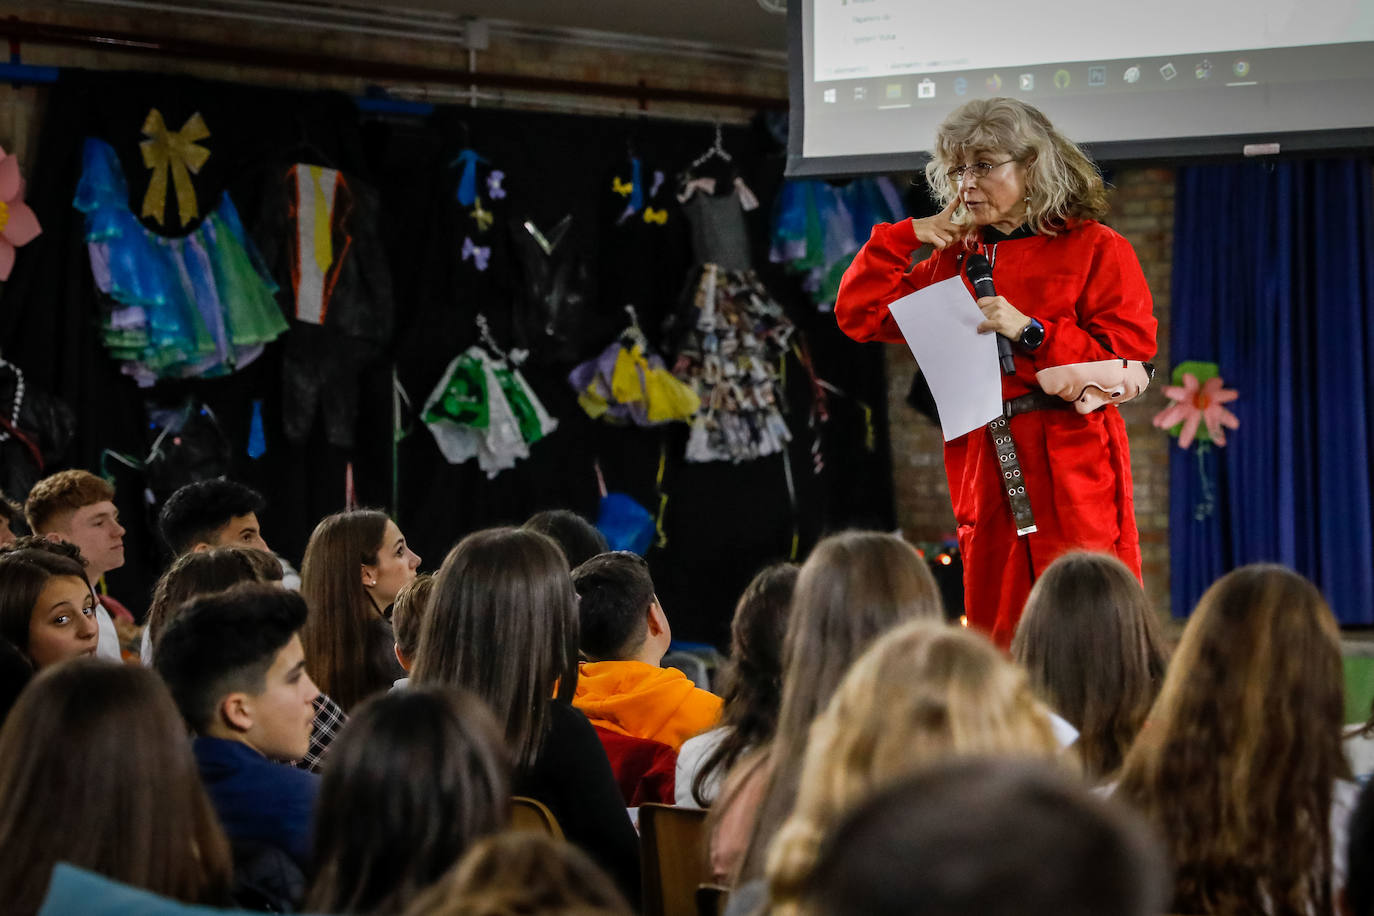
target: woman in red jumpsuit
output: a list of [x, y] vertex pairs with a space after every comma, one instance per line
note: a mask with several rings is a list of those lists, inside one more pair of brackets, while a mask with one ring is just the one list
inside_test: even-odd
[[[843, 278], [835, 308], [839, 328], [857, 341], [904, 341], [887, 305], [917, 289], [964, 273], [966, 257], [982, 252], [992, 264], [997, 295], [977, 299], [985, 318], [979, 330], [1001, 334], [1012, 342], [1016, 374], [1003, 376], [1005, 427], [969, 433], [945, 444], [945, 462], [965, 568], [965, 609], [969, 624], [990, 633], [999, 646], [1009, 645], [1034, 578], [1060, 554], [1074, 548], [1115, 554], [1140, 577], [1139, 538], [1134, 516], [1128, 442], [1123, 420], [1113, 403], [1084, 414], [1042, 390], [1035, 373], [1049, 368], [1111, 360], [1149, 360], [1156, 350], [1156, 327], [1150, 294], [1133, 249], [1121, 235], [1097, 221], [1108, 211], [1101, 176], [1086, 155], [1057, 131], [1039, 111], [1016, 100], [1001, 98], [968, 102], [942, 123], [926, 175], [934, 194], [946, 207], [936, 216], [877, 226]], [[1006, 491], [1003, 451], [1013, 448], [1033, 516], [1033, 528], [1015, 515]], [[926, 244], [936, 249], [928, 258], [910, 268], [913, 253]]]

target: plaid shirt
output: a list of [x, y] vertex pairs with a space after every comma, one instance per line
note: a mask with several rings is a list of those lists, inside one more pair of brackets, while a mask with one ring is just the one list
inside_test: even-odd
[[320, 693], [314, 702], [315, 714], [310, 741], [309, 749], [305, 757], [293, 763], [296, 768], [318, 773], [327, 749], [348, 718], [342, 708], [326, 694]]

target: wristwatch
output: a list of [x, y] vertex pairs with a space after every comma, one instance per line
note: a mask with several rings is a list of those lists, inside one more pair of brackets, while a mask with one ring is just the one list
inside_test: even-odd
[[1033, 318], [1022, 331], [1018, 339], [1019, 344], [1028, 351], [1034, 351], [1042, 344], [1045, 338], [1045, 328], [1041, 322]]

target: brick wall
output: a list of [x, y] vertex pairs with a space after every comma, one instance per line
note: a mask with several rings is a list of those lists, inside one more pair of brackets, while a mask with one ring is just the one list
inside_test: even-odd
[[[955, 526], [942, 459], [942, 438], [938, 429], [904, 403], [916, 364], [905, 346], [890, 346], [887, 361], [897, 522], [906, 536], [914, 541], [936, 541], [953, 535]], [[1155, 315], [1159, 322], [1159, 351], [1154, 362], [1164, 378], [1170, 370], [1168, 347], [1173, 215], [1174, 175], [1169, 169], [1132, 169], [1118, 172], [1112, 177], [1116, 188], [1108, 221], [1133, 244], [1154, 297]], [[1166, 404], [1159, 379], [1144, 396], [1121, 408], [1130, 439], [1137, 521], [1141, 534], [1145, 588], [1156, 610], [1166, 618], [1169, 613], [1168, 488], [1168, 450], [1172, 440], [1151, 425], [1151, 417]]]

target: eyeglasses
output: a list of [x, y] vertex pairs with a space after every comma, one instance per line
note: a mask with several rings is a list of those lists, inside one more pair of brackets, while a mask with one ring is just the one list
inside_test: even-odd
[[969, 165], [963, 165], [952, 168], [945, 173], [947, 178], [954, 182], [962, 182], [968, 174], [980, 180], [986, 178], [992, 170], [1008, 163], [1019, 161], [1013, 158], [997, 163], [990, 163], [982, 161]]

